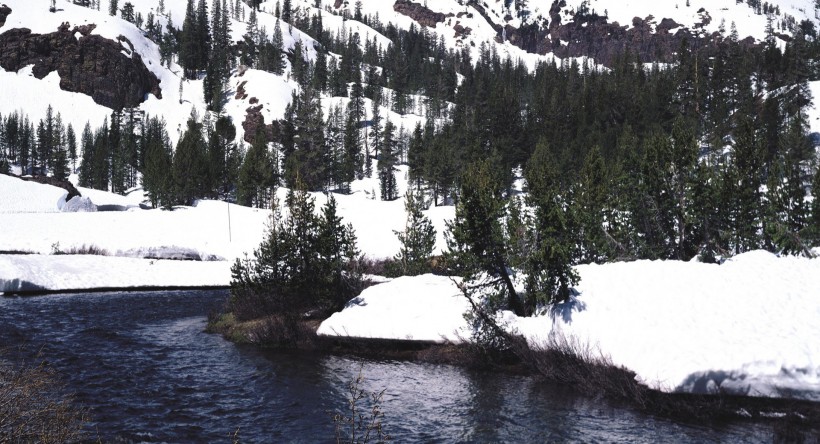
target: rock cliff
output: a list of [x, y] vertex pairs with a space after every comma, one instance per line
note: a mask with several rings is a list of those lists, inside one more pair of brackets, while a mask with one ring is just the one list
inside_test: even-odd
[[132, 51], [130, 42], [122, 36], [119, 42], [90, 34], [94, 26], [75, 27], [71, 30], [69, 24], [63, 23], [56, 32], [47, 34], [33, 34], [30, 29], [22, 28], [12, 29], [0, 35], [0, 66], [7, 71], [15, 71], [33, 64], [32, 74], [40, 80], [55, 70], [60, 75], [60, 89], [89, 95], [98, 104], [117, 110], [127, 107], [135, 107], [144, 101], [149, 93], [161, 99], [161, 91], [157, 77], [149, 71], [138, 54]]

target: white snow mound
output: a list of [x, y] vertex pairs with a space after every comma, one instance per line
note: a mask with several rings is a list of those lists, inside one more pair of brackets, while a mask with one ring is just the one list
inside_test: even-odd
[[48, 213], [59, 212], [65, 204], [68, 193], [65, 189], [57, 187], [24, 180], [10, 176], [0, 174], [0, 194], [2, 198], [0, 202], [0, 213]]
[[[763, 251], [753, 251], [736, 257], [722, 265], [674, 261], [638, 261], [576, 267], [581, 279], [578, 296], [540, 316], [520, 318], [508, 312], [502, 314], [508, 328], [525, 336], [532, 346], [545, 345], [552, 334], [559, 334], [580, 344], [599, 350], [615, 364], [635, 371], [639, 380], [659, 390], [705, 393], [721, 390], [754, 396], [782, 396], [820, 400], [820, 259], [775, 256]], [[400, 279], [366, 290], [345, 309], [322, 323], [319, 334], [400, 339], [469, 338], [464, 334], [454, 335], [449, 333], [469, 331], [462, 315], [469, 308], [449, 278], [427, 275]]]

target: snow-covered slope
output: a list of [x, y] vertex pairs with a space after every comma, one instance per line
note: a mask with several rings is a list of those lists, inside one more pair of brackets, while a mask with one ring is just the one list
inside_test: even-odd
[[0, 208], [0, 219], [4, 213], [48, 213], [59, 212], [65, 203], [68, 192], [61, 188], [49, 185], [43, 185], [38, 183], [25, 181], [9, 176], [0, 174], [0, 192], [2, 196]]
[[[53, 290], [71, 290], [77, 281], [61, 274], [68, 272], [61, 257], [48, 255], [55, 251], [69, 251], [91, 247], [105, 251], [111, 258], [99, 258], [100, 263], [116, 257], [143, 258], [195, 258], [219, 264], [202, 264], [206, 267], [221, 267], [222, 271], [204, 281], [228, 285], [230, 281], [229, 269], [234, 260], [251, 254], [263, 237], [271, 211], [251, 208], [215, 201], [199, 201], [195, 207], [180, 207], [172, 211], [139, 209], [141, 190], [134, 190], [127, 196], [80, 188], [80, 192], [94, 203], [128, 210], [70, 213], [60, 213], [67, 192], [59, 188], [27, 182], [8, 176], [0, 175], [0, 227], [0, 251], [17, 251], [45, 255], [21, 268], [6, 268], [0, 271], [0, 277], [8, 286], [15, 279], [22, 279]], [[404, 199], [384, 203], [375, 199], [374, 192], [379, 189], [377, 177], [353, 182], [351, 195], [337, 195], [338, 211], [345, 223], [351, 223], [356, 231], [361, 252], [370, 258], [387, 258], [397, 254], [400, 245], [394, 231], [405, 229]], [[124, 269], [116, 268], [128, 263], [112, 261], [108, 266], [117, 272], [95, 275], [95, 280], [84, 280], [82, 288], [108, 288], [133, 285], [123, 276], [129, 273], [150, 282], [153, 278], [141, 268]], [[437, 251], [443, 251], [445, 222], [454, 216], [454, 207], [431, 207], [426, 213], [438, 231]], [[163, 276], [164, 285], [183, 286], [195, 280], [181, 273], [177, 283]], [[396, 174], [402, 194], [406, 188], [406, 167], [401, 167]], [[315, 193], [317, 208], [326, 202], [327, 197], [321, 193]], [[284, 202], [287, 190], [279, 189], [279, 199]], [[22, 256], [16, 256], [6, 260], [15, 261]]]
[[[634, 370], [641, 381], [659, 390], [710, 393], [720, 389], [755, 396], [791, 396], [820, 400], [820, 285], [820, 259], [775, 256], [761, 250], [740, 255], [721, 265], [674, 261], [645, 261], [579, 266], [580, 284], [577, 288], [580, 294], [569, 303], [557, 306], [552, 312], [531, 318], [518, 318], [507, 312], [504, 317], [508, 329], [522, 333], [533, 345], [546, 344], [552, 334], [612, 359], [612, 363]], [[320, 327], [320, 334], [345, 336], [459, 341], [468, 327], [462, 316], [467, 304], [450, 278], [426, 275], [400, 279], [368, 289], [343, 311], [326, 320]]]
[[[755, 11], [746, 1], [726, 0], [682, 0], [653, 2], [644, 0], [564, 0], [564, 6], [560, 8], [562, 22], [570, 21], [574, 12], [579, 11], [583, 4], [591, 12], [608, 17], [610, 22], [617, 22], [622, 26], [631, 27], [633, 18], [645, 19], [652, 16], [658, 24], [664, 18], [671, 19], [682, 26], [692, 29], [703, 24], [705, 16], [710, 19], [702, 28], [705, 33], [717, 32], [722, 24], [728, 33], [733, 22], [741, 39], [750, 36], [758, 40], [764, 40], [766, 31], [767, 17], [762, 11]], [[523, 23], [539, 22], [545, 18], [549, 20], [552, 1], [507, 2], [503, 0], [489, 0], [480, 2], [489, 6], [485, 9], [496, 23], [507, 23], [514, 27], [518, 27]], [[790, 15], [798, 25], [802, 20], [809, 20], [817, 24], [819, 19], [813, 0], [771, 0], [758, 3], [770, 5], [776, 12], [772, 14], [774, 30], [789, 35], [793, 33], [781, 25]], [[432, 9], [436, 9], [439, 5], [455, 3], [455, 0], [431, 0], [426, 3]], [[520, 9], [515, 6], [520, 3], [526, 3], [525, 7]], [[505, 3], [511, 3], [509, 10], [504, 7]], [[521, 10], [525, 11], [524, 15], [518, 14]], [[510, 20], [504, 20], [509, 14]]]
[[[184, 85], [181, 99], [179, 93], [180, 78], [178, 65], [174, 65], [169, 69], [161, 66], [158, 46], [143, 36], [141, 31], [133, 25], [119, 18], [109, 16], [106, 11], [98, 11], [76, 5], [66, 0], [57, 0], [57, 13], [48, 13], [48, 2], [37, 3], [25, 0], [3, 0], [12, 10], [0, 32], [15, 28], [29, 28], [33, 33], [42, 34], [55, 32], [62, 23], [67, 22], [72, 26], [95, 24], [94, 34], [114, 40], [121, 35], [128, 39], [147, 67], [160, 81], [162, 100], [150, 94], [140, 108], [150, 115], [165, 117], [172, 140], [176, 142], [193, 107], [203, 111], [204, 103], [201, 85]], [[0, 113], [7, 114], [14, 111], [22, 111], [35, 121], [43, 117], [48, 105], [53, 106], [55, 114], [59, 112], [65, 124], [71, 123], [78, 135], [88, 121], [93, 129], [102, 125], [103, 118], [111, 114], [111, 110], [96, 104], [87, 95], [62, 91], [59, 87], [59, 76], [55, 71], [41, 81], [30, 76], [30, 69], [24, 69], [17, 73], [10, 73], [0, 69], [0, 77], [3, 87]]]

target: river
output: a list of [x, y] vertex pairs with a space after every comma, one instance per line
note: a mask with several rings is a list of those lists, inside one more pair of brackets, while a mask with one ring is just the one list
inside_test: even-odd
[[748, 423], [719, 426], [684, 424], [654, 417], [574, 394], [569, 390], [528, 377], [472, 371], [453, 366], [300, 353], [273, 352], [229, 343], [217, 335], [204, 333], [207, 312], [220, 308], [227, 296], [227, 291], [169, 291], [74, 294], [0, 299], [0, 348], [6, 348], [6, 358], [49, 361], [79, 402], [90, 410], [89, 433], [102, 439], [141, 442], [228, 442], [236, 432], [243, 442], [333, 442], [334, 428], [331, 413], [345, 410], [347, 385], [361, 370], [366, 391], [383, 391], [384, 428], [398, 442], [698, 442], [771, 442], [771, 427]]

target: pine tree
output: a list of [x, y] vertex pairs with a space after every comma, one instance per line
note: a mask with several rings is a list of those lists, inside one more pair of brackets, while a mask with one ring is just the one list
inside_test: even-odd
[[172, 161], [173, 157], [170, 140], [166, 128], [165, 121], [152, 116], [147, 122], [144, 140], [144, 165], [142, 177], [142, 185], [153, 207], [166, 206], [170, 207], [173, 203], [172, 192]]
[[275, 165], [268, 150], [266, 137], [263, 131], [259, 131], [254, 138], [254, 142], [247, 152], [239, 172], [237, 188], [237, 202], [242, 205], [260, 208], [265, 208], [270, 204], [271, 194], [275, 191], [276, 181]]
[[111, 191], [115, 193], [122, 193], [126, 188], [126, 157], [123, 144], [124, 136], [124, 130], [122, 126], [122, 113], [118, 111], [114, 111], [111, 115], [111, 122], [108, 134], [108, 138], [110, 174]]
[[206, 0], [198, 0], [196, 15], [195, 37], [196, 59], [196, 69], [201, 71], [205, 69], [211, 57], [211, 34], [209, 21], [209, 17]]
[[400, 264], [402, 274], [410, 276], [422, 274], [430, 270], [428, 261], [434, 250], [436, 239], [436, 231], [429, 219], [423, 214], [424, 206], [424, 194], [419, 188], [414, 192], [409, 188], [405, 195], [405, 210], [407, 217], [404, 231], [394, 231], [401, 244], [400, 250], [394, 259]]
[[605, 232], [604, 226], [608, 221], [606, 215], [608, 195], [610, 187], [604, 160], [600, 148], [596, 145], [588, 153], [581, 170], [579, 186], [573, 201], [573, 212], [578, 221], [580, 230], [579, 237], [580, 244], [579, 259], [581, 263], [602, 262], [613, 256]]
[[284, 52], [284, 43], [281, 28], [278, 19], [275, 22], [271, 45], [272, 45], [271, 58], [270, 71], [277, 75], [281, 75], [284, 71], [285, 67]]
[[337, 202], [331, 193], [322, 209], [318, 224], [317, 248], [319, 259], [318, 275], [320, 283], [315, 290], [317, 301], [320, 305], [337, 308], [342, 307], [359, 289], [361, 277], [350, 265], [359, 254], [356, 244], [356, 236], [351, 224], [343, 225], [342, 219], [337, 213]]
[[82, 156], [79, 175], [79, 185], [85, 187], [92, 187], [93, 183], [93, 170], [92, 172], [94, 155], [94, 137], [89, 123], [87, 122], [84, 128], [81, 138]]
[[107, 116], [102, 127], [95, 132], [91, 174], [92, 174], [91, 187], [96, 189], [105, 190], [109, 189], [111, 174], [111, 150], [109, 134], [109, 128]]
[[196, 199], [202, 198], [207, 194], [208, 172], [208, 162], [205, 150], [206, 144], [202, 134], [201, 124], [193, 111], [188, 120], [186, 129], [177, 145], [173, 158], [172, 170], [174, 201], [183, 205], [192, 205]]
[[741, 117], [735, 137], [734, 156], [729, 178], [730, 182], [732, 199], [731, 230], [734, 235], [733, 246], [735, 254], [755, 249], [760, 247], [761, 217], [760, 213], [761, 203], [760, 188], [761, 182], [760, 175], [761, 161], [760, 163], [761, 144], [753, 121], [748, 117]]
[[235, 149], [233, 141], [236, 136], [236, 129], [229, 117], [221, 116], [217, 120], [209, 137], [209, 146], [208, 150], [209, 160], [209, 175], [214, 180], [213, 187], [214, 194], [218, 197], [223, 197], [227, 196], [235, 182], [231, 169], [231, 162], [230, 157]]
[[121, 18], [131, 23], [136, 23], [135, 11], [134, 10], [134, 6], [131, 2], [126, 2], [123, 7], [121, 11]]
[[258, 51], [257, 45], [259, 33], [257, 19], [256, 10], [252, 9], [247, 23], [245, 35], [243, 35], [242, 48], [242, 52], [240, 58], [241, 63], [249, 67], [254, 67], [256, 63]]
[[382, 151], [378, 161], [377, 167], [379, 172], [379, 178], [381, 194], [381, 199], [388, 201], [398, 199], [398, 194], [397, 185], [395, 177], [395, 166], [397, 162], [396, 151], [395, 128], [391, 121], [387, 120], [382, 135]]
[[812, 193], [813, 199], [811, 205], [809, 224], [809, 237], [814, 247], [820, 246], [820, 167], [818, 167], [815, 173], [812, 183]]
[[118, 0], [109, 0], [109, 15], [112, 16], [116, 16], [118, 9]]
[[282, 8], [281, 13], [281, 20], [285, 22], [290, 24], [291, 22], [291, 12], [292, 14], [291, 0], [283, 0]]
[[486, 159], [469, 165], [462, 178], [460, 188], [460, 199], [456, 207], [455, 218], [447, 224], [446, 238], [448, 248], [447, 263], [453, 265], [453, 271], [464, 278], [465, 283], [475, 282], [482, 274], [488, 279], [480, 285], [492, 293], [488, 295], [488, 302], [492, 310], [505, 305], [515, 313], [524, 316], [524, 306], [514, 286], [508, 261], [509, 256], [503, 223], [506, 218], [505, 203], [503, 196], [503, 186], [500, 180], [492, 174], [492, 167]]
[[179, 62], [185, 72], [185, 78], [190, 79], [195, 79], [197, 70], [199, 66], [198, 51], [197, 32], [197, 19], [194, 7], [193, 0], [187, 0], [186, 12], [180, 36], [179, 49]]
[[299, 180], [311, 191], [323, 190], [328, 184], [328, 163], [329, 155], [324, 138], [324, 121], [318, 92], [309, 84], [304, 87], [298, 97], [295, 93], [291, 106], [293, 115], [294, 151], [285, 158], [285, 177], [288, 184], [292, 186]]
[[251, 260], [237, 261], [232, 268], [231, 297], [228, 307], [238, 319], [244, 320], [272, 314], [283, 317], [296, 315], [298, 319], [307, 311], [331, 312], [342, 307], [347, 300], [361, 290], [360, 276], [349, 266], [358, 254], [355, 233], [350, 225], [344, 226], [336, 213], [336, 202], [331, 196], [319, 215], [315, 211], [315, 199], [306, 191], [297, 185], [296, 189], [290, 191], [287, 200], [289, 210], [286, 217], [282, 216], [278, 203], [275, 199], [267, 234]]
[[75, 132], [73, 128], [72, 124], [69, 123], [66, 130], [66, 137], [67, 157], [70, 162], [71, 166], [70, 173], [76, 173], [76, 166], [78, 158], [77, 145], [77, 141]]
[[409, 178], [410, 182], [414, 182], [417, 189], [421, 189], [421, 183], [424, 176], [424, 158], [426, 157], [425, 146], [423, 138], [423, 132], [421, 124], [417, 123], [409, 142], [408, 153]]
[[528, 203], [534, 208], [533, 252], [528, 258], [525, 269], [527, 276], [527, 286], [526, 311], [532, 313], [538, 304], [548, 304], [567, 300], [570, 295], [570, 288], [578, 283], [579, 277], [572, 268], [575, 233], [572, 232], [570, 216], [567, 211], [566, 190], [562, 188], [555, 160], [546, 141], [541, 140], [527, 165], [525, 172], [529, 189]]

